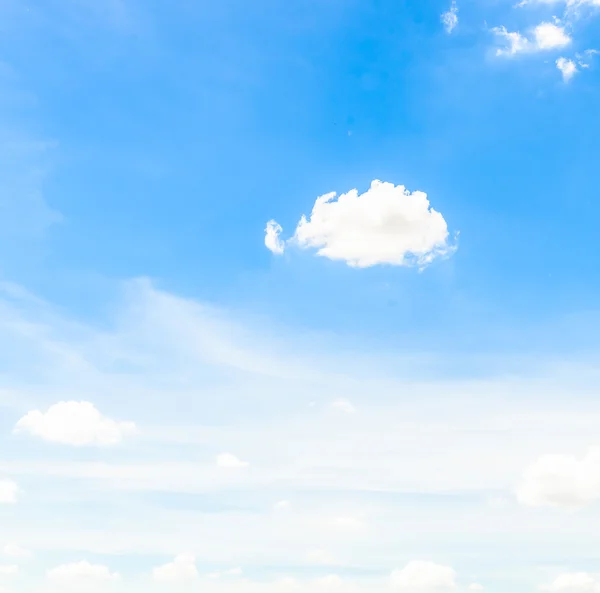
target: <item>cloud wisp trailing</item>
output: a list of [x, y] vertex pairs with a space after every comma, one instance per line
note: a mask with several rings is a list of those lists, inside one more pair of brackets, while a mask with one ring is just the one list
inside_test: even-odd
[[504, 42], [504, 47], [499, 47], [496, 51], [496, 55], [500, 56], [513, 57], [519, 54], [555, 50], [564, 48], [572, 43], [572, 39], [566, 31], [565, 27], [555, 23], [543, 22], [532, 29], [530, 36], [525, 36], [518, 32], [510, 32], [504, 27], [497, 27], [492, 30], [498, 38]]
[[30, 411], [17, 422], [14, 432], [18, 434], [25, 433], [52, 442], [75, 446], [87, 446], [92, 445], [107, 446], [119, 444], [123, 439], [136, 433], [136, 425], [132, 422], [123, 422], [113, 420], [102, 415], [92, 403], [83, 401], [65, 401], [54, 404], [45, 412], [38, 410]]

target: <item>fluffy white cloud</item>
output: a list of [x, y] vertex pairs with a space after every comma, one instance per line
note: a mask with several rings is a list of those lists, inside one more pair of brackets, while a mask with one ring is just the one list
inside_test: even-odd
[[285, 500], [280, 500], [282, 501], [278, 501], [274, 506], [275, 511], [283, 511], [287, 510], [291, 507], [291, 503], [289, 501]]
[[233, 454], [227, 453], [222, 453], [217, 456], [216, 461], [217, 466], [221, 468], [239, 468], [248, 467], [249, 463], [241, 460]]
[[407, 593], [436, 591], [452, 589], [456, 587], [456, 572], [450, 567], [426, 561], [411, 561], [402, 569], [394, 570], [391, 575], [391, 583], [394, 588], [400, 591], [406, 591]]
[[496, 54], [499, 56], [514, 56], [521, 53], [528, 53], [563, 48], [570, 44], [572, 40], [570, 36], [566, 33], [565, 28], [555, 23], [544, 22], [534, 27], [531, 38], [529, 38], [517, 32], [510, 32], [504, 27], [497, 27], [492, 30], [495, 34], [505, 42], [505, 47], [497, 49]]
[[479, 592], [484, 590], [485, 588], [482, 584], [478, 583], [471, 583], [468, 587], [469, 590]]
[[121, 422], [110, 419], [102, 415], [91, 402], [64, 401], [53, 405], [45, 412], [38, 410], [31, 411], [21, 418], [16, 425], [15, 432], [19, 433], [24, 432], [48, 441], [76, 446], [97, 445], [115, 445], [136, 431], [135, 424], [131, 422]]
[[47, 572], [47, 579], [54, 581], [66, 582], [95, 581], [110, 581], [119, 579], [119, 574], [110, 572], [109, 568], [103, 565], [98, 565], [92, 564], [86, 561], [81, 562], [66, 564], [55, 567]]
[[594, 576], [588, 573], [582, 572], [575, 573], [564, 573], [559, 575], [551, 584], [540, 587], [541, 590], [556, 593], [600, 593], [600, 577]]
[[590, 449], [588, 453], [581, 459], [568, 455], [543, 455], [525, 470], [522, 481], [517, 490], [517, 498], [521, 503], [531, 506], [551, 506], [569, 508], [577, 508], [590, 503], [600, 498], [600, 447]]
[[572, 60], [564, 57], [559, 57], [556, 62], [556, 66], [561, 73], [565, 83], [568, 83], [578, 71], [576, 63]]
[[18, 496], [18, 486], [14, 481], [10, 480], [0, 480], [0, 504], [13, 504], [17, 502]]
[[3, 549], [3, 554], [9, 557], [16, 558], [26, 558], [31, 556], [31, 552], [23, 548], [17, 544], [12, 542], [5, 545]]
[[544, 22], [538, 25], [534, 30], [534, 39], [536, 48], [542, 50], [547, 50], [559, 48], [562, 48], [570, 44], [572, 40], [563, 27], [553, 23]]
[[383, 264], [402, 266], [425, 266], [437, 257], [450, 254], [454, 249], [448, 242], [449, 235], [447, 225], [442, 215], [431, 207], [426, 194], [419, 191], [411, 193], [403, 186], [374, 180], [367, 191], [360, 195], [356, 189], [339, 196], [334, 192], [318, 197], [315, 203], [310, 218], [302, 217], [297, 227], [292, 241], [301, 248], [316, 248], [318, 255], [334, 260], [341, 260], [354, 267], [368, 267]]
[[18, 574], [19, 570], [19, 569], [18, 565], [0, 565], [0, 576], [13, 576]]
[[339, 399], [334, 401], [331, 405], [332, 408], [342, 412], [351, 414], [356, 412], [356, 408], [352, 403], [347, 400], [343, 399]]
[[172, 562], [153, 568], [152, 575], [155, 581], [172, 581], [193, 579], [198, 577], [198, 571], [195, 562], [195, 556], [188, 554], [179, 554]]
[[279, 238], [282, 231], [282, 228], [276, 221], [272, 220], [267, 223], [265, 230], [265, 246], [273, 253], [279, 255], [283, 254], [285, 249], [285, 243]]
[[451, 33], [455, 29], [458, 24], [458, 7], [456, 1], [457, 0], [453, 0], [449, 10], [442, 14], [441, 19], [447, 33]]

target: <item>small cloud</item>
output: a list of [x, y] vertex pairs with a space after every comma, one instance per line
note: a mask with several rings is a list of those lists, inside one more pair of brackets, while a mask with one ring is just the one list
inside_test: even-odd
[[582, 68], [586, 69], [590, 67], [591, 60], [596, 54], [600, 53], [598, 50], [592, 49], [588, 49], [581, 53], [577, 53], [575, 56], [577, 60], [577, 64]]
[[432, 562], [424, 561], [411, 561], [402, 569], [394, 570], [391, 575], [391, 583], [393, 588], [399, 591], [405, 591], [406, 593], [448, 590], [456, 588], [456, 572], [450, 566], [439, 565]]
[[16, 558], [26, 558], [31, 556], [31, 552], [23, 548], [15, 543], [9, 543], [4, 546], [3, 550], [3, 554], [9, 557]]
[[119, 444], [126, 437], [136, 432], [135, 424], [131, 422], [119, 422], [103, 416], [92, 403], [83, 401], [64, 401], [53, 405], [45, 412], [38, 410], [31, 411], [19, 420], [14, 429], [14, 433], [27, 433], [51, 442], [75, 446], [106, 446]]
[[530, 43], [528, 39], [517, 32], [509, 32], [505, 26], [492, 28], [492, 31], [497, 37], [502, 39], [506, 42], [506, 47], [496, 49], [496, 56], [512, 56], [529, 50], [530, 46]]
[[347, 400], [343, 399], [339, 399], [334, 401], [330, 406], [334, 409], [348, 414], [352, 414], [357, 411], [354, 405]]
[[468, 588], [470, 591], [479, 592], [484, 591], [485, 587], [481, 584], [479, 583], [471, 583], [468, 587]]
[[[303, 249], [316, 249], [317, 255], [333, 260], [343, 261], [351, 267], [364, 268], [378, 265], [415, 266], [422, 268], [438, 258], [453, 254], [455, 246], [449, 245], [447, 225], [442, 215], [431, 207], [426, 194], [420, 191], [410, 192], [403, 186], [374, 180], [368, 190], [361, 194], [355, 189], [339, 196], [334, 192], [317, 197], [309, 218], [303, 215], [290, 242]], [[278, 225], [272, 232], [271, 237], [279, 237]]]
[[0, 565], [0, 576], [13, 576], [18, 574], [19, 573], [19, 569], [18, 565]]
[[108, 567], [101, 565], [95, 565], [85, 561], [80, 561], [82, 562], [61, 565], [48, 571], [47, 576], [48, 580], [63, 582], [100, 581], [106, 581], [117, 580], [120, 578], [118, 573], [111, 573]]
[[448, 11], [444, 12], [441, 16], [441, 20], [448, 34], [452, 33], [458, 24], [458, 14], [459, 10], [457, 5], [456, 0], [453, 0], [451, 5]]
[[291, 507], [291, 503], [289, 501], [285, 500], [280, 500], [282, 501], [278, 501], [274, 506], [275, 511], [283, 511], [287, 510]]
[[16, 483], [11, 480], [0, 480], [0, 504], [14, 504], [17, 502], [19, 489]]
[[556, 60], [556, 66], [561, 73], [565, 83], [568, 83], [578, 71], [577, 65], [573, 60], [561, 57]]
[[153, 579], [157, 581], [176, 581], [194, 579], [198, 577], [198, 573], [195, 562], [195, 556], [188, 554], [180, 554], [171, 562], [154, 568], [152, 572]]
[[273, 253], [277, 255], [283, 254], [285, 249], [285, 244], [280, 238], [283, 229], [276, 221], [270, 220], [267, 224], [265, 230], [265, 246]]
[[222, 453], [217, 456], [216, 463], [218, 467], [223, 468], [241, 468], [249, 466], [249, 463], [241, 460], [233, 454], [227, 453]]
[[540, 457], [524, 471], [522, 480], [517, 489], [517, 498], [520, 503], [530, 506], [550, 506], [568, 509], [577, 509], [600, 499], [600, 447], [593, 448], [581, 459], [568, 455], [545, 455]]
[[575, 573], [566, 573], [560, 574], [551, 584], [541, 586], [539, 590], [548, 591], [552, 593], [600, 593], [600, 578], [584, 572], [577, 572]]

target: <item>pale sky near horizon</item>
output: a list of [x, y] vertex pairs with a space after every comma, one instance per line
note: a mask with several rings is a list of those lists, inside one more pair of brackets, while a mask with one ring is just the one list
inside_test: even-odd
[[0, 582], [0, 593], [283, 593], [534, 593], [600, 593], [600, 463], [598, 202], [600, 143], [600, 3], [596, 0], [456, 0], [261, 0], [181, 1], [147, 0], [0, 0]]

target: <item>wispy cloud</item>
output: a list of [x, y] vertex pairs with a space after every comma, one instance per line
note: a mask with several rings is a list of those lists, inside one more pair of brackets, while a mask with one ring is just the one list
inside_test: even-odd
[[443, 24], [445, 29], [448, 34], [452, 33], [457, 26], [459, 21], [458, 13], [459, 11], [458, 6], [455, 0], [453, 0], [450, 7], [448, 11], [444, 12], [441, 17], [441, 20]]
[[9, 64], [0, 63], [0, 97], [3, 107], [0, 117], [0, 243], [6, 251], [8, 245], [12, 245], [25, 239], [30, 240], [41, 236], [51, 226], [64, 220], [62, 215], [48, 203], [45, 193], [45, 186], [47, 177], [52, 168], [52, 157], [57, 145], [55, 141], [46, 138], [32, 126], [27, 116], [35, 114], [36, 98], [30, 90], [24, 87], [18, 75]]
[[532, 53], [560, 49], [566, 47], [573, 41], [566, 31], [565, 27], [555, 23], [544, 22], [534, 27], [529, 37], [522, 35], [521, 33], [508, 31], [505, 27], [496, 27], [493, 30], [497, 37], [505, 42], [505, 47], [498, 48], [496, 52], [497, 56], [515, 56], [522, 53]]

